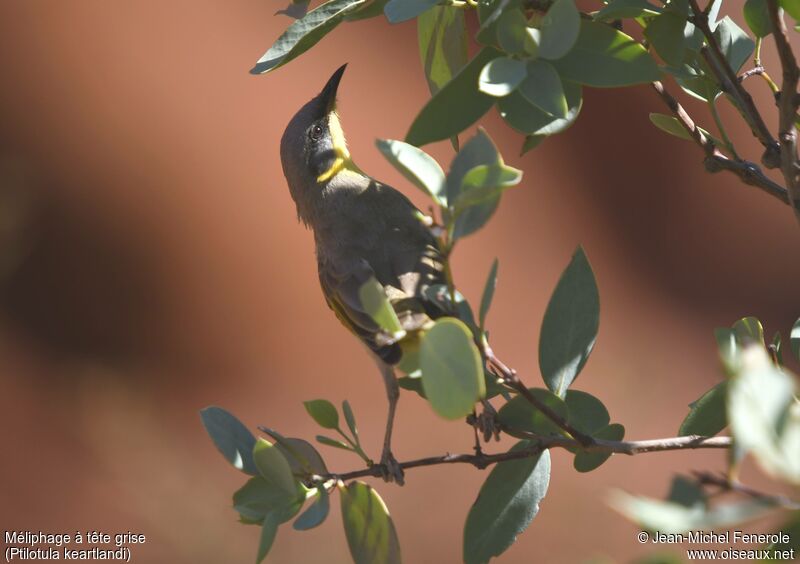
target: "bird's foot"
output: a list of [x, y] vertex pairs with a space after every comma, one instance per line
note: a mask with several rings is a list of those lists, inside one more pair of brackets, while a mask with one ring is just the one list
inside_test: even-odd
[[404, 471], [390, 450], [385, 449], [382, 455], [380, 464], [381, 468], [381, 477], [388, 483], [394, 482], [401, 486], [404, 485]]

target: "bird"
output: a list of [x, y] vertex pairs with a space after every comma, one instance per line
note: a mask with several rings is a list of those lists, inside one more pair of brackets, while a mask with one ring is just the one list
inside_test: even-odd
[[[392, 431], [399, 394], [395, 368], [406, 357], [411, 356], [421, 334], [438, 318], [452, 313], [426, 290], [438, 284], [446, 284], [443, 255], [425, 215], [400, 191], [365, 174], [352, 160], [337, 110], [337, 92], [347, 64], [336, 70], [319, 93], [299, 109], [289, 122], [281, 138], [280, 153], [283, 172], [300, 221], [313, 231], [320, 284], [327, 304], [344, 327], [360, 339], [376, 362], [384, 383], [389, 406], [381, 460], [381, 474], [384, 480], [402, 485], [404, 481], [403, 471], [391, 449]], [[394, 309], [403, 329], [402, 338], [386, 334], [366, 311], [359, 296], [360, 289], [369, 282], [376, 283]]]

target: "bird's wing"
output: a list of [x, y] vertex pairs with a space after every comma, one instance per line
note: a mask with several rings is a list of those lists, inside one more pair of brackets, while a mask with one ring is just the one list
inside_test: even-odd
[[363, 307], [359, 295], [360, 288], [374, 276], [374, 272], [365, 259], [349, 261], [345, 264], [337, 261], [319, 261], [319, 276], [322, 289], [328, 304], [342, 324], [362, 340], [372, 351], [390, 365], [398, 362], [402, 353], [397, 343], [388, 338]]

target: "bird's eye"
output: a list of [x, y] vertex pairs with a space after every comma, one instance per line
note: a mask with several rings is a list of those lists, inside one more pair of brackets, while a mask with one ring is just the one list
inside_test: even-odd
[[313, 140], [317, 140], [322, 136], [323, 130], [322, 126], [318, 124], [316, 124], [310, 129], [309, 133], [309, 137]]

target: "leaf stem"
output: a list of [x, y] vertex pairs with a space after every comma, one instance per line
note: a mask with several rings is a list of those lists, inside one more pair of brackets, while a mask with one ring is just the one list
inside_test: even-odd
[[729, 137], [717, 110], [716, 105], [716, 100], [714, 99], [708, 101], [709, 108], [725, 146], [725, 147], [733, 158], [738, 161], [741, 160], [736, 151]]

